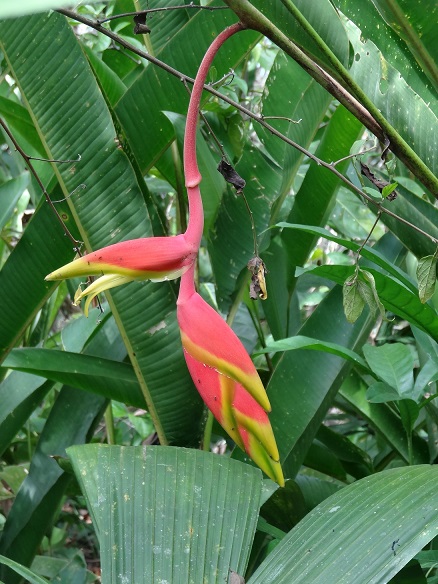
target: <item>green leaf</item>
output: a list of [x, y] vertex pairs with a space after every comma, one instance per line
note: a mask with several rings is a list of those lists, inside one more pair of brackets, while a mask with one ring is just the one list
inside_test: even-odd
[[[425, 103], [429, 103], [432, 110], [437, 111], [436, 93], [404, 42], [384, 21], [373, 2], [363, 2], [363, 0], [335, 0], [336, 6], [351, 20], [360, 28], [364, 39], [372, 41], [379, 49], [387, 61], [400, 72], [402, 76], [418, 95], [420, 95]], [[412, 5], [416, 14], [422, 16], [427, 12], [414, 3]], [[422, 4], [422, 8], [426, 5]]]
[[90, 445], [83, 447], [71, 447], [68, 452], [99, 530], [103, 583], [117, 580], [142, 584], [154, 582], [207, 582], [221, 584], [228, 579], [230, 569], [240, 574], [245, 572], [257, 521], [262, 481], [261, 472], [240, 462], [201, 451], [180, 449], [169, 447], [128, 447]]
[[[317, 7], [305, 0], [295, 0], [294, 4], [322, 38], [329, 45], [340, 61], [346, 64], [348, 60], [348, 40], [343, 26], [336, 11], [328, 0], [321, 0]], [[307, 52], [313, 55], [317, 61], [329, 62], [325, 54], [307, 34], [288, 10], [279, 2], [267, 2], [263, 0], [252, 0], [253, 4], [284, 33]]]
[[[71, 242], [66, 238], [49, 205], [43, 202], [34, 214], [24, 233], [0, 272], [0, 296], [2, 300], [3, 315], [0, 330], [0, 360], [17, 343], [32, 320], [44, 302], [56, 288], [58, 284], [45, 282], [44, 278], [49, 272], [73, 259], [74, 253]], [[63, 215], [67, 227], [71, 228], [74, 221], [66, 203], [62, 203], [57, 206], [59, 212]]]
[[359, 283], [357, 274], [355, 273], [346, 280], [343, 286], [343, 303], [345, 315], [348, 322], [353, 323], [357, 320], [362, 313], [365, 303], [364, 295], [361, 292], [359, 288]]
[[394, 182], [385, 186], [382, 190], [382, 194], [381, 192], [383, 198], [387, 198], [398, 186], [398, 183]]
[[54, 384], [39, 377], [18, 372], [11, 372], [9, 376], [0, 383], [0, 402], [2, 405], [0, 412], [0, 457], [11, 441], [25, 423], [39, 403], [40, 403]]
[[434, 172], [438, 170], [437, 139], [435, 129], [437, 122], [437, 117], [431, 108], [409, 85], [397, 69], [390, 64], [371, 40], [365, 38], [362, 31], [351, 21], [347, 21], [345, 26], [355, 55], [349, 72], [375, 105], [403, 138], [409, 144], [428, 167]]
[[320, 340], [299, 335], [283, 339], [274, 342], [270, 342], [265, 348], [256, 352], [255, 355], [266, 353], [276, 353], [274, 352], [302, 349], [314, 350], [321, 351], [337, 355], [343, 358], [361, 366], [363, 368], [368, 369], [364, 360], [356, 353], [341, 345], [335, 343], [325, 342]]
[[436, 48], [434, 21], [436, 22], [437, 10], [436, 4], [432, 2], [422, 4], [419, 6], [411, 0], [372, 0], [385, 20], [391, 27], [405, 42], [421, 67], [437, 89], [438, 85], [438, 69], [436, 64], [438, 56]]
[[37, 375], [79, 388], [118, 401], [144, 409], [146, 405], [133, 369], [131, 365], [94, 356], [47, 349], [29, 348], [13, 349], [4, 362], [5, 367]]
[[406, 436], [399, 416], [385, 403], [371, 403], [366, 398], [366, 390], [368, 385], [353, 371], [350, 375], [343, 383], [339, 391], [340, 395], [359, 413], [382, 439], [408, 463], [421, 464], [429, 461], [430, 457], [427, 445], [425, 441], [414, 434], [412, 442], [413, 446], [413, 457], [411, 455]]
[[14, 561], [9, 558], [0, 555], [0, 563], [5, 565], [11, 568], [18, 574], [22, 576], [27, 578], [30, 584], [50, 584], [47, 580], [39, 576], [27, 568]]
[[3, 228], [10, 218], [14, 210], [15, 206], [27, 185], [28, 185], [28, 174], [23, 174], [18, 177], [10, 180], [0, 185], [0, 230]]
[[382, 193], [379, 191], [375, 189], [368, 187], [363, 187], [363, 191], [373, 198], [373, 199], [377, 201], [381, 201], [382, 199]]
[[421, 302], [424, 303], [428, 301], [434, 294], [437, 276], [437, 259], [436, 254], [424, 257], [419, 260], [416, 273], [417, 273], [419, 296]]
[[400, 396], [405, 396], [413, 389], [414, 381], [413, 377], [414, 359], [412, 353], [407, 345], [400, 343], [387, 343], [380, 346], [373, 346], [368, 344], [363, 347], [364, 355], [370, 367], [377, 376], [397, 391]]
[[[438, 339], [438, 321], [435, 310], [427, 304], [422, 304], [417, 295], [406, 288], [389, 275], [384, 275], [369, 267], [369, 271], [373, 275], [379, 296], [385, 308], [426, 332], [435, 339]], [[342, 285], [351, 274], [353, 268], [349, 266], [333, 265], [327, 265], [314, 268], [308, 272], [331, 280]]]
[[413, 400], [409, 399], [402, 399], [398, 404], [401, 419], [406, 432], [408, 436], [411, 435], [414, 428], [419, 415], [419, 406]]
[[386, 321], [385, 313], [385, 309], [379, 298], [377, 291], [374, 277], [369, 271], [363, 270], [359, 270], [359, 276], [358, 280], [359, 292], [362, 297], [365, 301], [370, 309], [371, 313], [375, 318], [379, 312], [382, 318]]
[[[409, 289], [415, 293], [417, 289], [416, 286], [405, 272], [396, 266], [393, 262], [389, 260], [375, 247], [364, 246], [361, 250], [361, 256], [375, 264], [393, 276]], [[284, 228], [311, 233], [318, 237], [322, 237], [328, 240], [335, 242], [344, 247], [356, 253], [359, 249], [360, 245], [347, 239], [336, 236], [326, 229], [310, 225], [298, 224], [292, 224], [284, 222], [279, 222], [276, 227]]]
[[[0, 44], [27, 104], [50, 157], [57, 160], [72, 152], [82, 154], [81, 162], [75, 165], [75, 173], [63, 166], [57, 167], [56, 172], [65, 196], [80, 184], [86, 184], [87, 188], [67, 201], [88, 249], [97, 249], [117, 241], [152, 235], [152, 229], [145, 202], [143, 190], [139, 187], [135, 172], [123, 150], [117, 147], [116, 136], [110, 112], [74, 33], [63, 15], [53, 14], [23, 18], [0, 23]], [[191, 444], [197, 442], [200, 432], [203, 404], [193, 385], [184, 360], [176, 318], [175, 293], [170, 283], [159, 284], [134, 282], [111, 292], [111, 308], [125, 342], [158, 433], [162, 442]], [[70, 78], [68, 97], [59, 83], [60, 78]], [[24, 26], [29, 42], [23, 47], [19, 41]], [[35, 252], [30, 256], [35, 261]]]
[[371, 403], [385, 403], [393, 401], [397, 401], [403, 399], [397, 390], [386, 383], [382, 382], [371, 383], [366, 392], [366, 399]]
[[[279, 544], [250, 579], [248, 584], [298, 584], [335, 582], [339, 584], [348, 584], [353, 581], [358, 584], [387, 582], [432, 539], [438, 534], [438, 497], [436, 491], [438, 467], [425, 465], [388, 470], [360, 480], [328, 498], [304, 518]], [[385, 527], [376, 531], [376, 519]]]

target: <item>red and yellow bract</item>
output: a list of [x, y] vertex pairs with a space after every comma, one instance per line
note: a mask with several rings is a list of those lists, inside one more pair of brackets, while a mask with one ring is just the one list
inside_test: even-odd
[[197, 164], [196, 151], [196, 130], [200, 101], [207, 72], [216, 53], [224, 41], [244, 27], [239, 23], [231, 26], [218, 35], [207, 51], [198, 71], [193, 88], [188, 111], [184, 144], [184, 169], [189, 205], [189, 219], [186, 233], [172, 237], [143, 238], [117, 243], [90, 253], [49, 274], [46, 280], [54, 280], [87, 275], [101, 275], [98, 279], [85, 289], [79, 290], [75, 297], [75, 303], [88, 296], [84, 309], [86, 315], [91, 301], [98, 293], [134, 280], [161, 280], [181, 277], [181, 284], [177, 304], [177, 315], [186, 362], [196, 387], [208, 408], [238, 446], [243, 449], [268, 476], [283, 487], [284, 481], [277, 446], [267, 413], [271, 408], [266, 392], [255, 367], [239, 339], [228, 325], [213, 308], [208, 305], [195, 290], [194, 273], [195, 262], [199, 249], [204, 224], [202, 203], [199, 186], [202, 178]]

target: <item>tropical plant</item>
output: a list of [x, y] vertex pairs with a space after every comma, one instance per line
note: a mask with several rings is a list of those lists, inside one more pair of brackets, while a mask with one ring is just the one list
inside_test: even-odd
[[[0, 436], [4, 501], [14, 501], [5, 515], [0, 541], [5, 584], [21, 581], [91, 582], [94, 578], [76, 548], [44, 556], [44, 535], [53, 542], [61, 504], [78, 496], [66, 451], [85, 497], [100, 544], [103, 582], [247, 582], [255, 583], [436, 581], [434, 539], [437, 530], [435, 382], [438, 378], [438, 324], [435, 289], [437, 253], [436, 104], [436, 6], [401, 0], [320, 0], [317, 5], [300, 0], [232, 0], [205, 2], [115, 0], [65, 10], [60, 2], [32, 0], [1, 8], [0, 37], [2, 72], [0, 112], [4, 141], [0, 190], [1, 259], [0, 294], [3, 303]], [[276, 442], [286, 483], [281, 489], [252, 465], [248, 456], [282, 486]], [[135, 438], [121, 429], [121, 415], [136, 424]], [[85, 297], [87, 318], [71, 305]], [[203, 399], [233, 440], [205, 412]], [[78, 277], [104, 274], [84, 288]], [[211, 454], [212, 445], [232, 456]], [[52, 7], [58, 11], [20, 16]]]

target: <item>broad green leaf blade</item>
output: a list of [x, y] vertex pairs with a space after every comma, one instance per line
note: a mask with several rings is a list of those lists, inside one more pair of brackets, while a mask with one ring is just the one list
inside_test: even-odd
[[425, 103], [429, 103], [432, 110], [436, 112], [438, 108], [437, 94], [420, 68], [404, 42], [384, 21], [372, 1], [366, 2], [362, 0], [335, 0], [335, 5], [362, 30], [363, 37], [372, 41], [379, 49], [387, 61], [399, 71], [408, 84], [417, 94], [421, 96]]
[[351, 75], [386, 118], [429, 168], [434, 172], [438, 170], [437, 139], [435, 129], [438, 122], [435, 114], [426, 102], [417, 94], [412, 89], [401, 75], [398, 70], [388, 63], [372, 41], [363, 39], [361, 30], [349, 20], [346, 24], [348, 33], [355, 55], [350, 71]]
[[430, 0], [419, 5], [411, 0], [372, 0], [387, 23], [405, 42], [423, 70], [437, 89], [438, 85], [438, 71], [437, 64], [438, 54], [436, 46], [436, 31], [435, 26], [438, 14], [437, 4]]
[[145, 402], [132, 366], [128, 364], [94, 356], [47, 349], [29, 348], [13, 350], [3, 363], [5, 367], [33, 374], [66, 384], [118, 401], [141, 408], [145, 408]]
[[[107, 106], [75, 35], [63, 16], [54, 13], [50, 15], [34, 16], [0, 23], [0, 43], [42, 138], [46, 149], [51, 158], [60, 159], [73, 152], [82, 156], [73, 173], [61, 166], [56, 168], [56, 174], [66, 196], [80, 184], [86, 184], [87, 188], [68, 200], [84, 241], [88, 249], [96, 249], [117, 241], [151, 235], [151, 226], [143, 195], [127, 155], [117, 147], [116, 133]], [[174, 288], [169, 284], [133, 283], [112, 291], [111, 306], [162, 442], [195, 443], [200, 433], [202, 402], [195, 390], [184, 361], [176, 319]], [[70, 79], [68, 97], [59, 81], [60, 77]], [[23, 26], [27, 32], [27, 43], [21, 43]]]
[[423, 257], [419, 260], [417, 268], [417, 277], [418, 281], [419, 297], [422, 303], [427, 302], [434, 294], [437, 276], [437, 259], [435, 255]]
[[5, 182], [0, 187], [0, 230], [2, 229], [10, 218], [14, 210], [15, 205], [22, 194], [28, 183], [28, 174], [23, 174], [18, 177]]
[[395, 388], [383, 382], [377, 382], [371, 384], [368, 388], [366, 392], [366, 399], [371, 403], [385, 403], [402, 399], [400, 395]]
[[141, 584], [157, 584], [161, 582], [178, 582], [182, 584], [205, 582], [221, 584], [228, 579], [230, 569], [240, 574], [244, 573], [256, 527], [262, 482], [260, 471], [237, 461], [200, 451], [179, 449], [171, 447], [128, 447], [90, 445], [83, 447], [71, 447], [68, 453], [99, 528], [102, 559], [102, 584], [117, 580]]
[[271, 353], [300, 349], [316, 350], [334, 354], [339, 356], [356, 364], [369, 371], [365, 361], [358, 354], [339, 344], [321, 341], [321, 340], [300, 335], [293, 337], [285, 338], [268, 344], [265, 349], [259, 351], [254, 354]]
[[[360, 480], [328, 498], [304, 518], [280, 543], [251, 578], [247, 584], [299, 584], [335, 582], [339, 584], [378, 584], [388, 581], [432, 539], [438, 534], [438, 496], [436, 489], [438, 470], [436, 466], [425, 465], [389, 470]], [[381, 525], [382, 529], [376, 529], [376, 522]]]
[[39, 576], [33, 572], [31, 570], [8, 558], [0, 555], [0, 564], [4, 564], [12, 569], [18, 574], [26, 578], [30, 584], [49, 584], [47, 580]]
[[34, 410], [54, 384], [50, 382], [47, 382], [40, 377], [26, 374], [19, 372], [11, 372], [9, 376], [0, 383], [0, 401], [1, 405], [0, 414], [0, 457], [8, 446], [10, 442], [23, 426]]
[[[327, 0], [320, 0], [317, 4], [303, 0], [294, 0], [294, 3], [306, 19], [329, 46], [341, 62], [346, 64], [348, 60], [348, 39], [344, 28], [331, 2]], [[279, 2], [266, 2], [266, 0], [251, 0], [253, 4], [283, 32], [291, 39], [317, 60], [330, 64], [325, 54], [307, 34], [287, 9]]]
[[370, 367], [374, 372], [378, 376], [390, 386], [396, 389], [400, 395], [409, 392], [413, 387], [414, 381], [413, 376], [414, 360], [413, 355], [408, 346], [402, 343], [386, 343], [380, 346], [364, 345], [363, 349], [364, 355]]

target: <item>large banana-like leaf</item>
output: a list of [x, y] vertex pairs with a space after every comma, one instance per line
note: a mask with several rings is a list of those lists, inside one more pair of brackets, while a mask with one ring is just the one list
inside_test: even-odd
[[393, 576], [430, 541], [438, 534], [438, 496], [436, 490], [438, 471], [436, 466], [425, 465], [400, 468], [382, 472], [360, 480], [329, 497], [311, 512], [284, 538], [250, 579], [247, 584], [323, 584], [327, 583], [348, 584], [379, 584], [390, 581]]
[[[57, 159], [79, 153], [83, 156], [73, 172], [60, 166], [54, 170], [66, 195], [80, 184], [85, 184], [86, 188], [68, 200], [83, 239], [89, 249], [95, 249], [116, 241], [151, 235], [151, 227], [144, 200], [133, 170], [126, 155], [117, 146], [116, 135], [107, 106], [73, 32], [63, 16], [53, 13], [49, 15], [33, 16], [0, 23], [0, 40], [2, 48], [50, 157]], [[193, 443], [199, 434], [199, 425], [202, 403], [193, 386], [184, 362], [175, 315], [174, 294], [169, 284], [138, 284], [134, 283], [113, 292], [112, 308], [128, 350], [149, 408], [162, 442]], [[26, 41], [20, 32], [26, 30]], [[68, 80], [68, 86], [59, 80]]]
[[[331, 48], [341, 62], [347, 65], [349, 52], [348, 39], [345, 30], [330, 0], [320, 0], [317, 4], [306, 0], [294, 0], [295, 5], [318, 33]], [[258, 8], [271, 22], [315, 59], [329, 65], [326, 55], [309, 36], [282, 3], [281, 0], [251, 0], [252, 4]]]
[[421, 10], [413, 0], [373, 0], [373, 2], [387, 23], [405, 42], [423, 70], [433, 83], [434, 87], [438, 90], [438, 73], [437, 62], [438, 54], [435, 35], [436, 31], [435, 27], [438, 10], [437, 4], [430, 0], [421, 4]]
[[100, 539], [103, 584], [117, 581], [139, 584], [157, 584], [165, 582], [222, 584], [229, 581], [230, 570], [244, 575], [255, 531], [260, 501], [262, 483], [260, 471], [234, 460], [204, 452], [166, 447], [126, 447], [95, 445], [68, 448], [68, 453], [89, 505]]
[[[432, 110], [436, 113], [438, 106], [436, 89], [432, 87], [427, 78], [414, 59], [407, 47], [394, 30], [383, 24], [381, 16], [372, 0], [336, 0], [335, 4], [339, 10], [360, 28], [364, 39], [370, 39], [379, 49], [386, 60], [394, 67], [398, 69], [405, 80], [416, 93], [421, 96], [424, 102], [429, 104]], [[428, 10], [416, 10], [417, 14], [421, 13], [422, 17], [428, 14]]]

